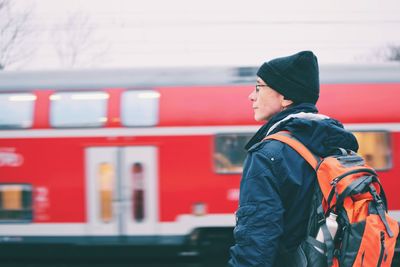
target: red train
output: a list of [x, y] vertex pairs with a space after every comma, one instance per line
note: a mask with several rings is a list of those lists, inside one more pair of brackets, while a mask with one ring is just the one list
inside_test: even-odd
[[[0, 245], [20, 244], [143, 245], [161, 244], [168, 245], [198, 244], [199, 240], [212, 239], [216, 242], [231, 242], [230, 235], [235, 222], [234, 213], [237, 207], [242, 164], [246, 154], [242, 146], [260, 126], [253, 119], [251, 104], [247, 97], [254, 88], [256, 68], [207, 68], [187, 69], [171, 68], [167, 69], [150, 69], [55, 72], [0, 72]], [[320, 112], [344, 122], [346, 128], [356, 133], [361, 148], [360, 153], [378, 170], [388, 198], [390, 213], [400, 221], [400, 202], [397, 194], [400, 187], [400, 66], [371, 66], [365, 67], [341, 66], [322, 66], [321, 71], [321, 92], [318, 107]]]

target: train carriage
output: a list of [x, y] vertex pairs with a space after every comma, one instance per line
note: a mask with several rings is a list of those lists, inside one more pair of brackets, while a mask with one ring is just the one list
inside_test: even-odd
[[[253, 89], [256, 68], [190, 68], [79, 71], [19, 72], [0, 72], [0, 247], [46, 244], [51, 245], [103, 246], [186, 245], [216, 244], [227, 248], [232, 239], [231, 234], [235, 222], [234, 213], [238, 205], [239, 187], [243, 161], [245, 157], [244, 144], [261, 125], [254, 121], [250, 102], [247, 97]], [[400, 221], [400, 202], [397, 196], [400, 182], [400, 66], [321, 66], [321, 98], [317, 106], [320, 112], [343, 122], [346, 128], [354, 132], [360, 144], [360, 152], [372, 167], [376, 168], [386, 191], [391, 215]]]

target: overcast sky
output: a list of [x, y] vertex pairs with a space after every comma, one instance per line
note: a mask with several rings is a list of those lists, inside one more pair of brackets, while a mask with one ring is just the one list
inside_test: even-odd
[[63, 68], [54, 46], [55, 35], [64, 30], [63, 23], [70, 16], [77, 13], [88, 19], [92, 32], [90, 37], [91, 47], [81, 52], [78, 67], [99, 67], [103, 68], [153, 66], [207, 66], [258, 65], [268, 59], [278, 56], [286, 55], [305, 49], [313, 50], [317, 55], [321, 64], [332, 63], [368, 63], [380, 61], [379, 50], [390, 44], [400, 44], [400, 4], [399, 0], [377, 1], [352, 1], [344, 0], [320, 1], [212, 0], [191, 1], [187, 0], [111, 0], [13, 0], [18, 2], [19, 7], [34, 5], [34, 15], [32, 19], [36, 37], [31, 44], [35, 49], [35, 55], [28, 61], [17, 67], [21, 69], [44, 69]]

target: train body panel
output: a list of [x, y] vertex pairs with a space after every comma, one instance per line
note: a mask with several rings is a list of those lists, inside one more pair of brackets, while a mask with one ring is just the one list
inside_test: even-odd
[[[238, 203], [241, 169], [245, 155], [243, 145], [261, 125], [254, 121], [251, 106], [247, 98], [254, 86], [246, 81], [238, 84], [196, 84], [178, 85], [142, 84], [123, 87], [116, 82], [114, 86], [92, 86], [88, 89], [64, 86], [60, 89], [56, 89], [62, 82], [40, 88], [40, 84], [29, 86], [25, 84], [20, 90], [11, 86], [0, 90], [0, 102], [2, 96], [16, 99], [14, 94], [33, 102], [31, 126], [19, 129], [5, 125], [0, 131], [0, 242], [22, 243], [27, 242], [124, 242], [154, 243], [161, 242], [162, 237], [176, 237], [179, 242], [199, 228], [232, 228], [235, 222], [234, 213]], [[390, 212], [400, 221], [400, 202], [397, 198], [397, 191], [400, 186], [400, 157], [400, 108], [398, 104], [400, 81], [376, 82], [364, 82], [343, 83], [322, 83], [319, 107], [320, 112], [343, 122], [348, 129], [354, 132], [362, 147], [361, 153], [377, 168], [388, 199]], [[104, 101], [105, 109], [100, 126], [72, 126], [54, 125], [58, 119], [53, 113], [57, 108], [55, 102], [66, 96], [75, 97], [69, 93], [81, 93], [78, 99], [87, 99], [86, 93], [92, 93], [97, 100]], [[124, 110], [130, 98], [135, 100], [146, 99], [146, 104], [155, 106], [149, 113], [137, 113], [144, 118], [133, 122], [144, 125], [132, 126]], [[142, 108], [140, 102], [133, 102]]]

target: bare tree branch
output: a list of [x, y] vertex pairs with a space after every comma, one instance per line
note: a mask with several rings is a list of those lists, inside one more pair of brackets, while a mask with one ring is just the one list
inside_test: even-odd
[[76, 67], [81, 67], [93, 63], [99, 56], [98, 51], [103, 51], [100, 53], [105, 53], [105, 50], [100, 47], [94, 38], [96, 38], [95, 34], [96, 28], [91, 22], [87, 14], [77, 12], [68, 16], [64, 23], [55, 26], [52, 32], [52, 35], [54, 39], [54, 44], [56, 52], [63, 67], [71, 68]]
[[29, 8], [23, 11], [16, 13], [14, 4], [12, 0], [0, 0], [0, 70], [1, 70], [11, 65], [25, 60], [33, 54], [33, 49], [26, 46], [26, 42], [31, 33], [28, 28], [28, 24], [32, 13], [32, 8]]

